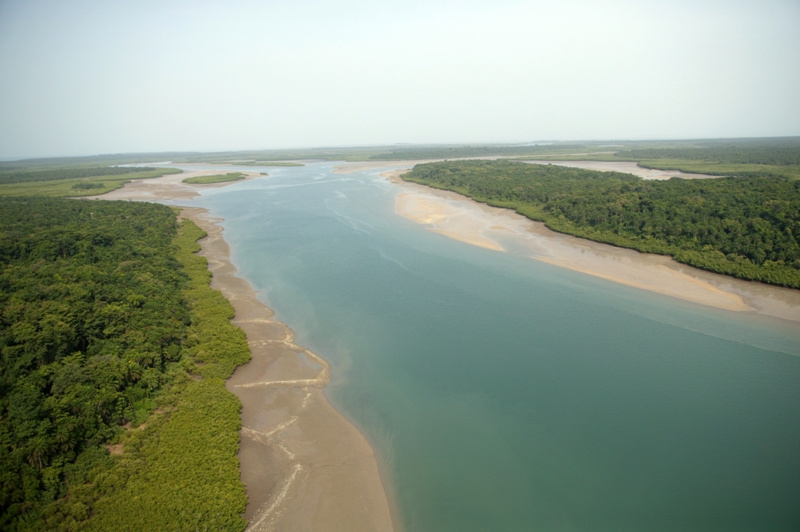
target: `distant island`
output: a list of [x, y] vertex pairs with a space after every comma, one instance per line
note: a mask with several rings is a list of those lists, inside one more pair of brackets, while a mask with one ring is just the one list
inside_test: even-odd
[[246, 178], [246, 174], [239, 172], [235, 172], [231, 173], [200, 176], [184, 179], [183, 182], [193, 184], [203, 184], [220, 183], [241, 180]]

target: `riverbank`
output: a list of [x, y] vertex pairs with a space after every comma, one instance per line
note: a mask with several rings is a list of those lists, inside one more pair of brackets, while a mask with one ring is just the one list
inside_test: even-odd
[[[239, 456], [241, 477], [247, 489], [248, 503], [244, 516], [249, 522], [248, 531], [301, 530], [393, 531], [393, 525], [389, 505], [373, 450], [362, 434], [328, 402], [322, 391], [331, 376], [327, 361], [295, 343], [293, 330], [274, 318], [274, 312], [258, 300], [256, 292], [247, 281], [235, 275], [236, 269], [230, 261], [230, 248], [222, 236], [221, 219], [212, 217], [205, 209], [183, 206], [180, 216], [191, 219], [209, 235], [199, 241], [213, 276], [210, 287], [220, 291], [236, 310], [233, 323], [245, 331], [252, 357], [250, 362], [238, 368], [225, 386], [242, 401], [242, 426]], [[198, 171], [127, 184], [123, 189], [91, 199], [161, 200], [190, 199], [198, 195], [197, 188], [231, 185], [227, 183], [204, 185], [182, 183], [187, 177], [205, 175], [215, 171]], [[248, 173], [250, 179], [259, 175]]]
[[492, 207], [453, 192], [444, 191], [404, 181], [399, 177], [409, 169], [401, 169], [380, 174], [402, 188], [397, 197], [396, 212], [400, 215], [427, 226], [427, 229], [464, 242], [499, 251], [506, 251], [506, 245], [516, 247], [533, 259], [623, 284], [704, 305], [732, 311], [749, 311], [793, 321], [800, 321], [800, 291], [751, 282], [709, 272], [678, 263], [667, 256], [648, 254], [582, 239], [550, 230], [541, 222], [535, 222], [510, 210]]
[[393, 530], [389, 509], [373, 451], [363, 435], [328, 402], [322, 392], [330, 377], [329, 363], [316, 354], [294, 343], [294, 332], [284, 324], [274, 319], [274, 313], [256, 298], [256, 293], [247, 281], [236, 276], [236, 269], [231, 263], [229, 246], [222, 237], [221, 219], [211, 217], [205, 209], [183, 208], [182, 215], [191, 219], [209, 235], [199, 242], [213, 275], [211, 287], [221, 291], [234, 307], [236, 315], [232, 322], [246, 332], [253, 359], [248, 364], [241, 366], [227, 382], [228, 389], [239, 397], [242, 403], [242, 436], [240, 452], [242, 479], [247, 487], [249, 502], [245, 515], [251, 531], [312, 529], [317, 530], [382, 531]]

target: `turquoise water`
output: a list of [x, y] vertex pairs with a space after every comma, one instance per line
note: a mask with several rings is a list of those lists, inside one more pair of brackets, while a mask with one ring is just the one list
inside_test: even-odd
[[525, 258], [514, 253], [498, 253], [447, 239], [393, 213], [397, 188], [371, 171], [346, 175], [333, 174], [330, 162], [298, 168], [265, 169], [271, 177], [208, 190], [195, 203], [222, 217], [234, 263], [278, 316], [297, 332], [299, 342], [327, 358], [333, 364], [333, 381], [326, 392], [331, 401], [361, 428], [380, 454], [396, 497], [398, 518], [409, 531], [504, 531], [799, 530], [800, 526], [800, 335], [797, 327], [775, 320], [711, 309], [623, 286]]

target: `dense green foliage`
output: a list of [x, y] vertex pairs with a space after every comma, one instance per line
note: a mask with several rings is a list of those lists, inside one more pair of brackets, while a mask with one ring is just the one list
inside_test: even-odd
[[182, 182], [194, 184], [205, 184], [227, 182], [245, 179], [245, 174], [240, 172], [235, 172], [231, 173], [200, 176], [184, 179]]
[[[238, 471], [239, 400], [225, 390], [222, 380], [250, 356], [243, 333], [228, 322], [233, 310], [225, 299], [208, 287], [209, 275], [204, 258], [193, 255], [202, 231], [187, 221], [176, 240], [175, 214], [165, 206], [125, 202], [93, 202], [40, 198], [0, 198], [0, 349], [0, 528], [11, 530], [200, 530], [243, 530], [241, 517], [246, 500]], [[112, 457], [102, 445], [117, 442], [125, 453]]]
[[114, 464], [87, 477], [94, 481], [84, 487], [92, 489], [95, 482], [105, 482], [104, 495], [94, 505], [92, 518], [81, 527], [95, 532], [122, 531], [138, 532], [148, 530], [193, 531], [201, 530], [242, 531], [247, 524], [241, 517], [247, 501], [244, 487], [240, 480], [238, 453], [241, 406], [237, 398], [226, 390], [221, 379], [209, 379], [198, 382], [188, 381], [178, 386], [174, 410], [153, 416], [144, 428], [134, 431], [123, 439], [125, 453], [114, 460]]
[[790, 165], [800, 165], [800, 146], [776, 146], [732, 146], [708, 148], [639, 149], [623, 151], [618, 153], [618, 157], [638, 159], [679, 159], [722, 163], [741, 164]]
[[42, 170], [12, 170], [0, 171], [0, 184], [49, 181], [101, 176], [115, 176], [143, 172], [153, 171], [156, 168], [148, 167], [78, 167], [76, 168], [66, 168]]
[[193, 321], [192, 326], [189, 330], [185, 344], [192, 361], [198, 363], [190, 368], [192, 373], [211, 378], [226, 379], [231, 375], [236, 367], [250, 360], [250, 353], [244, 332], [228, 322], [235, 316], [233, 308], [220, 292], [210, 289], [209, 285], [212, 274], [207, 268], [207, 259], [194, 254], [201, 247], [195, 242], [206, 234], [189, 220], [184, 220], [182, 231], [177, 242], [179, 249], [178, 257], [191, 281], [183, 288], [191, 306]]
[[12, 199], [0, 199], [0, 266], [0, 298], [2, 302], [0, 391], [2, 485], [0, 489], [0, 504], [8, 517], [24, 512], [31, 504], [64, 495], [63, 470], [82, 453], [115, 436], [115, 427], [139, 418], [149, 408], [153, 391], [160, 387], [165, 366], [180, 359], [181, 343], [189, 316], [179, 288], [179, 266], [170, 252], [175, 226], [173, 213], [166, 207], [129, 203], [94, 203], [36, 198]]
[[80, 190], [97, 189], [105, 188], [105, 183], [98, 183], [82, 182], [72, 185], [72, 189]]
[[513, 209], [530, 218], [543, 221], [554, 230], [645, 252], [673, 255], [677, 260], [712, 271], [800, 289], [800, 182], [786, 179], [758, 177], [693, 180], [646, 181], [629, 174], [590, 171], [551, 165], [535, 165], [506, 161], [461, 161], [416, 165], [413, 171], [402, 176], [406, 180], [458, 192], [483, 202]]

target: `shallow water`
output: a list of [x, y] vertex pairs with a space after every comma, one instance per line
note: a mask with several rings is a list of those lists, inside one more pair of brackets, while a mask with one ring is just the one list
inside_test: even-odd
[[397, 498], [398, 518], [409, 531], [604, 530], [799, 530], [800, 518], [800, 326], [749, 314], [716, 310], [624, 286], [529, 259], [519, 252], [500, 253], [448, 239], [394, 213], [396, 187], [377, 175], [386, 169], [343, 175], [331, 173], [334, 163], [319, 163], [300, 168], [265, 168], [270, 177], [207, 190], [194, 202], [222, 218], [233, 261], [266, 302], [297, 334], [297, 341], [328, 359], [334, 368], [327, 396], [363, 430], [382, 458]]

